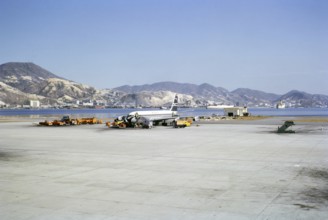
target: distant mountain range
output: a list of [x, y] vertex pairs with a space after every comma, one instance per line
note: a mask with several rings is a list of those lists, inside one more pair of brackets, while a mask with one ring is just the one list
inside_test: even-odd
[[148, 85], [131, 86], [127, 85], [111, 89], [106, 89], [100, 90], [93, 87], [72, 81], [56, 75], [41, 67], [32, 63], [24, 63], [12, 62], [0, 65], [0, 105], [3, 103], [14, 105], [21, 104], [26, 104], [32, 99], [40, 100], [42, 104], [57, 105], [62, 105], [74, 103], [79, 100], [81, 102], [93, 102], [97, 104], [112, 106], [158, 106], [169, 105], [175, 94], [179, 94], [179, 102], [186, 106], [199, 106], [220, 104], [241, 105], [246, 105], [250, 107], [267, 107], [274, 106], [278, 101], [282, 100], [292, 107], [328, 107], [328, 95], [323, 95], [309, 94], [305, 92], [294, 90], [282, 95], [244, 88], [240, 88], [233, 91], [229, 91], [224, 88], [211, 85], [206, 83], [198, 85], [187, 83], [165, 82], [160, 82]]
[[185, 83], [165, 82], [160, 82], [148, 85], [132, 86], [127, 85], [115, 88], [113, 89], [126, 93], [134, 94], [137, 93], [143, 93], [159, 91], [170, 91], [174, 93], [184, 94], [192, 96], [191, 104], [204, 105], [226, 104], [235, 105], [244, 105], [252, 107], [269, 107], [274, 105], [281, 100], [287, 103], [291, 107], [328, 107], [328, 95], [323, 95], [311, 94], [301, 91], [293, 90], [283, 95], [281, 95], [245, 88], [240, 88], [229, 92], [228, 90], [221, 87], [216, 87], [206, 83], [199, 85]]

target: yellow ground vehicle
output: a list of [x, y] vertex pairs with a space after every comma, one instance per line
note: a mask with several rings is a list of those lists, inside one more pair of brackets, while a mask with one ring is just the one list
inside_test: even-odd
[[176, 128], [183, 128], [191, 126], [191, 122], [187, 120], [181, 119], [179, 119], [173, 122], [173, 127]]
[[133, 128], [150, 128], [146, 126], [144, 122], [145, 121], [139, 120], [141, 121], [133, 120], [133, 117], [119, 116], [121, 117], [116, 118], [112, 123], [110, 122], [106, 122], [106, 124], [108, 127], [115, 128], [128, 128], [126, 127]]
[[126, 123], [122, 120], [115, 120], [114, 122], [110, 123], [107, 124], [108, 127], [119, 128], [125, 128], [127, 127]]

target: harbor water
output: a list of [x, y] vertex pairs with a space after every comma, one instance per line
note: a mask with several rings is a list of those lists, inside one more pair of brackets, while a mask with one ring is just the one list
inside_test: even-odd
[[[137, 109], [131, 109], [127, 108], [123, 109], [115, 108], [109, 108], [107, 109], [0, 109], [0, 117], [12, 116], [23, 117], [30, 117], [34, 118], [43, 117], [55, 117], [65, 115], [69, 115], [77, 117], [89, 117], [108, 118], [112, 118], [127, 114], [133, 111], [136, 111]], [[249, 108], [248, 111], [251, 115], [256, 116], [328, 116], [328, 108], [288, 108], [284, 109], [264, 108]], [[183, 117], [190, 116], [201, 116], [224, 115], [223, 109], [216, 109], [194, 108], [179, 108], [178, 111], [179, 115]], [[159, 110], [157, 109], [152, 109], [146, 108], [145, 110]], [[142, 111], [143, 109], [138, 109], [138, 110]]]

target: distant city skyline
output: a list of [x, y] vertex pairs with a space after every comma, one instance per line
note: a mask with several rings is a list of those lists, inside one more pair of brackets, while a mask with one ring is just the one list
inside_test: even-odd
[[1, 28], [0, 41], [0, 64], [8, 62], [32, 62], [62, 77], [99, 88], [112, 88], [124, 85], [140, 85], [166, 81], [197, 84], [208, 83], [212, 85], [225, 88], [231, 91], [238, 88], [248, 88], [278, 94], [283, 94], [294, 89], [316, 94], [328, 94], [328, 1], [322, 0], [244, 0], [165, 0], [161, 1], [143, 0], [55, 0], [1, 0], [0, 5], [0, 24]]

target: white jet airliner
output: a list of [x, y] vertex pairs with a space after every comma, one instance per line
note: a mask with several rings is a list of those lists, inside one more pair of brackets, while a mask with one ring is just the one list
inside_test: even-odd
[[123, 120], [128, 124], [137, 123], [141, 123], [145, 125], [147, 126], [145, 127], [151, 128], [153, 125], [153, 123], [163, 122], [163, 124], [165, 124], [167, 120], [173, 120], [178, 118], [177, 108], [178, 100], [178, 96], [176, 95], [172, 104], [170, 110], [162, 110], [142, 111], [134, 111], [130, 113], [126, 116], [122, 116], [117, 119], [122, 120]]

